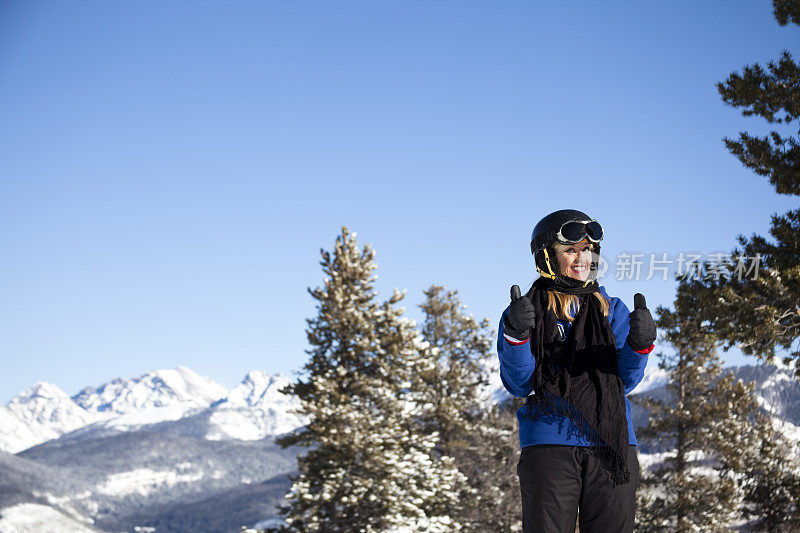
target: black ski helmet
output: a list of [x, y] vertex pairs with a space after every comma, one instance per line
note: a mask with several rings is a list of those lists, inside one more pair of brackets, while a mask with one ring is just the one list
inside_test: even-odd
[[[565, 223], [573, 221], [590, 222], [594, 220], [586, 214], [577, 210], [566, 209], [553, 212], [543, 218], [537, 223], [532, 232], [530, 245], [537, 270], [541, 275], [555, 279], [564, 278], [559, 272], [554, 249], [551, 245], [558, 240], [558, 232]], [[600, 248], [599, 242], [593, 242], [595, 257], [599, 258]], [[597, 261], [593, 260], [589, 271], [596, 273], [598, 265]]]

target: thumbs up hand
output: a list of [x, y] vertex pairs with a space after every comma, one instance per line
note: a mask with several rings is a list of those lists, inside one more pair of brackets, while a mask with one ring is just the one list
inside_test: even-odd
[[628, 343], [634, 350], [639, 351], [647, 349], [653, 344], [656, 339], [656, 327], [649, 309], [647, 310], [645, 296], [637, 292], [634, 296], [634, 310], [630, 313], [629, 318], [630, 328], [628, 338]]
[[503, 325], [506, 333], [515, 338], [521, 340], [528, 338], [530, 334], [529, 330], [535, 325], [535, 312], [533, 306], [528, 298], [522, 297], [520, 289], [518, 285], [513, 285], [511, 289], [511, 303], [506, 318]]

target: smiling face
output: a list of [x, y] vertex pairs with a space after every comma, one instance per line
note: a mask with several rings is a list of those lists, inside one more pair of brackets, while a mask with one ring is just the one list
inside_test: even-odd
[[581, 281], [586, 281], [589, 277], [592, 260], [592, 252], [595, 247], [585, 239], [577, 244], [567, 244], [555, 243], [553, 246], [555, 250], [559, 271], [563, 276], [572, 278]]

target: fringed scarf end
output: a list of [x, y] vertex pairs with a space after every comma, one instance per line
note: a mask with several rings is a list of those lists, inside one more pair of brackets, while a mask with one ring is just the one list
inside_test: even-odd
[[[627, 457], [620, 454], [617, 450], [610, 446], [597, 434], [575, 406], [568, 402], [557, 402], [556, 398], [551, 395], [543, 393], [527, 396], [524, 415], [535, 421], [541, 413], [555, 414], [565, 416], [571, 420], [576, 428], [578, 436], [583, 437], [589, 441], [591, 452], [599, 459], [601, 464], [608, 472], [614, 486], [628, 483], [632, 477], [627, 464]], [[538, 409], [532, 409], [534, 403]]]

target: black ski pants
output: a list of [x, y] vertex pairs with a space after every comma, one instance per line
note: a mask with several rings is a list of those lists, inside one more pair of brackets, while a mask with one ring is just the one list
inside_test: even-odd
[[629, 533], [633, 532], [637, 485], [639, 480], [639, 465], [636, 445], [629, 445], [628, 464], [632, 476], [628, 483], [614, 487], [607, 473], [586, 447], [566, 445], [546, 445], [527, 446], [522, 449], [517, 469], [520, 482], [522, 501], [523, 533], [574, 533], [579, 507], [580, 533]]

